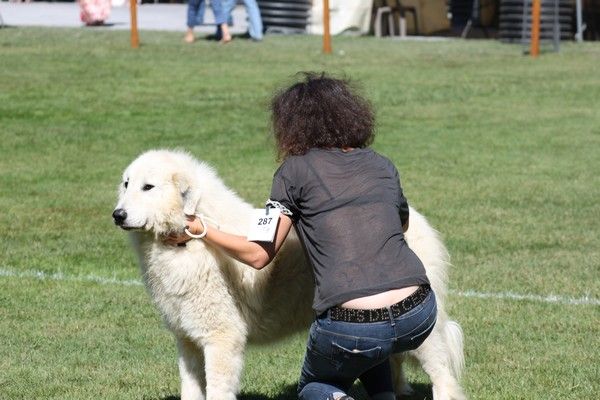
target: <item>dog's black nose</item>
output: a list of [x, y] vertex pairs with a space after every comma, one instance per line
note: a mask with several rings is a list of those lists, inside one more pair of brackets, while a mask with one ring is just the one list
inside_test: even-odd
[[115, 209], [112, 215], [115, 223], [117, 225], [123, 225], [123, 224], [127, 217], [127, 212], [123, 209]]

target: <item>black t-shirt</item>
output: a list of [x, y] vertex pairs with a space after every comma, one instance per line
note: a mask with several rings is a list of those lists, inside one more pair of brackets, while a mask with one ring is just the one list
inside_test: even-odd
[[369, 148], [344, 152], [340, 149], [312, 149], [304, 155], [287, 157], [274, 176], [270, 200], [280, 203], [292, 219], [313, 269], [316, 286], [313, 307], [318, 315], [331, 307], [353, 299], [383, 292], [388, 290], [429, 283], [422, 263], [405, 242], [402, 226], [408, 219], [409, 207], [401, 189], [398, 171], [390, 161]]

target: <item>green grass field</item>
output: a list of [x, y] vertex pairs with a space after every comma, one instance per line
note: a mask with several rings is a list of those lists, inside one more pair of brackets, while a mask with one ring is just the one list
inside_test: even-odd
[[[443, 234], [453, 259], [449, 312], [464, 328], [467, 367], [462, 382], [470, 399], [596, 399], [600, 390], [600, 95], [600, 44], [563, 44], [560, 54], [548, 53], [536, 60], [521, 55], [521, 48], [490, 41], [411, 42], [344, 37], [334, 39], [334, 55], [322, 56], [320, 37], [269, 37], [261, 44], [238, 40], [224, 47], [205, 40], [185, 46], [179, 33], [142, 33], [142, 47], [136, 51], [129, 49], [127, 32], [31, 28], [0, 30], [0, 399], [178, 399], [179, 389], [175, 344], [139, 282], [139, 272], [125, 234], [113, 226], [111, 215], [122, 170], [138, 153], [151, 148], [183, 148], [215, 166], [224, 181], [256, 206], [267, 197], [275, 164], [272, 142], [269, 137], [267, 104], [271, 93], [299, 70], [324, 70], [358, 80], [376, 108], [378, 121], [375, 149], [392, 159], [400, 169], [407, 198]], [[300, 335], [277, 345], [248, 349], [241, 396], [242, 400], [293, 400], [305, 339]], [[408, 376], [420, 392], [414, 399], [430, 398], [427, 378], [416, 368]], [[514, 295], [533, 295], [523, 300]]]

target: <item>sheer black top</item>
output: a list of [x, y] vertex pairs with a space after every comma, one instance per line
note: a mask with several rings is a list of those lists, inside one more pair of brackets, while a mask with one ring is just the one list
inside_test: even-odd
[[274, 176], [270, 200], [278, 202], [289, 212], [313, 269], [316, 287], [313, 307], [318, 315], [331, 307], [353, 299], [409, 286], [429, 283], [422, 263], [405, 242], [402, 226], [408, 219], [409, 209], [401, 188], [398, 171], [390, 161], [369, 148], [344, 152], [340, 149], [312, 149], [305, 155], [287, 157]]

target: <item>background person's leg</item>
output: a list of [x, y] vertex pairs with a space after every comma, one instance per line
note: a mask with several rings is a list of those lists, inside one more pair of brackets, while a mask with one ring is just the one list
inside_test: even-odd
[[211, 5], [215, 18], [215, 22], [217, 26], [217, 38], [222, 42], [226, 43], [231, 41], [231, 37], [227, 23], [229, 18], [226, 7], [229, 0], [211, 0]]
[[244, 0], [244, 3], [248, 18], [249, 25], [248, 32], [250, 36], [253, 40], [262, 40], [263, 36], [263, 26], [259, 8], [256, 0]]
[[[233, 26], [232, 12], [236, 5], [237, 1], [235, 0], [221, 0], [221, 5], [223, 12], [227, 17], [227, 26]], [[223, 36], [222, 28], [220, 24], [217, 24], [216, 30], [215, 32], [215, 36], [217, 40], [221, 40]]]
[[188, 28], [184, 40], [189, 43], [193, 42], [194, 40], [193, 28], [198, 25], [200, 25], [203, 23], [203, 19], [205, 8], [205, 0], [188, 0], [187, 17], [187, 26]]
[[227, 23], [230, 27], [234, 25], [232, 14], [233, 10], [237, 4], [237, 0], [221, 0], [223, 9], [225, 14], [227, 15]]

